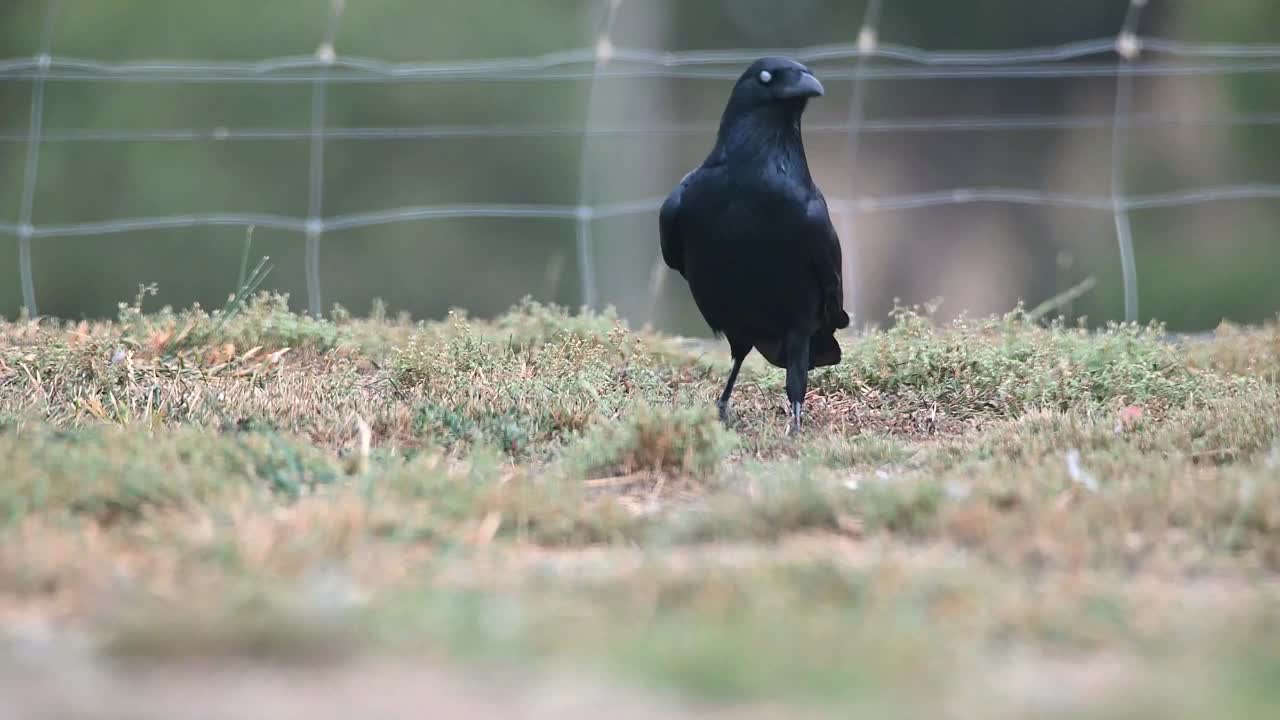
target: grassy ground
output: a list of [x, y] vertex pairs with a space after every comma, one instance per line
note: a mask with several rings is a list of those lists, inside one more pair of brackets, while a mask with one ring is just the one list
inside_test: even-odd
[[609, 316], [575, 316], [529, 303], [492, 322], [413, 323], [391, 318], [313, 320], [290, 314], [279, 299], [240, 297], [219, 311], [143, 312], [141, 297], [110, 324], [0, 323], [0, 647], [0, 692], [52, 717], [165, 717], [195, 702], [208, 717], [236, 717], [235, 696], [312, 719], [387, 710], [386, 697], [401, 697], [411, 711], [433, 703], [459, 717], [713, 716], [796, 717], [796, 713], [875, 716], [1196, 718], [1265, 716], [1280, 700], [1280, 327], [1224, 328], [1212, 339], [1169, 344], [1157, 328], [1117, 327], [1098, 334], [1031, 322], [1024, 314], [938, 326], [919, 312], [900, 311], [883, 330], [843, 338], [845, 363], [812, 375], [805, 433], [787, 438], [782, 374], [755, 357], [746, 364], [727, 430], [711, 409], [728, 367], [727, 355], [625, 328]]

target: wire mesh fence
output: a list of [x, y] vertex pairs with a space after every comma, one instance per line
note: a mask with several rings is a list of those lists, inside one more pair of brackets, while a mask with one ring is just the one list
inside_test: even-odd
[[[596, 87], [623, 78], [666, 78], [724, 81], [736, 78], [743, 64], [767, 54], [788, 54], [804, 62], [832, 64], [822, 71], [823, 81], [851, 83], [846, 121], [806, 125], [806, 132], [844, 137], [840, 166], [853, 175], [844, 197], [829, 198], [845, 248], [847, 276], [859, 274], [859, 215], [974, 203], [1007, 203], [1111, 214], [1124, 286], [1124, 319], [1138, 319], [1138, 268], [1135, 259], [1130, 213], [1229, 200], [1280, 200], [1280, 183], [1225, 184], [1157, 193], [1131, 194], [1126, 183], [1129, 134], [1136, 129], [1178, 125], [1226, 127], [1280, 125], [1280, 113], [1208, 113], [1134, 112], [1132, 102], [1134, 79], [1272, 73], [1280, 71], [1280, 45], [1193, 43], [1139, 34], [1146, 0], [1132, 0], [1115, 35], [1051, 46], [996, 50], [935, 50], [881, 42], [881, 0], [870, 0], [849, 44], [797, 48], [669, 52], [615, 46], [614, 29], [624, 0], [606, 0], [593, 42], [585, 47], [528, 57], [408, 63], [342, 54], [340, 39], [345, 3], [334, 0], [314, 54], [239, 62], [192, 60], [116, 62], [56, 55], [53, 40], [59, 0], [49, 0], [36, 56], [0, 59], [0, 81], [28, 82], [33, 90], [26, 132], [0, 131], [0, 144], [26, 146], [20, 205], [17, 220], [0, 219], [0, 233], [16, 237], [23, 306], [30, 315], [38, 313], [31, 243], [47, 238], [92, 236], [205, 226], [259, 227], [297, 233], [304, 244], [307, 309], [318, 316], [324, 307], [321, 270], [325, 234], [387, 224], [450, 218], [557, 219], [573, 223], [580, 299], [588, 307], [599, 306], [597, 263], [593, 255], [600, 220], [657, 212], [661, 196], [609, 201], [596, 199], [587, 168], [601, 137], [660, 137], [711, 132], [708, 124], [612, 124], [600, 118]], [[232, 211], [127, 217], [87, 222], [35, 223], [42, 148], [55, 144], [192, 142], [222, 143], [307, 142], [306, 215]], [[511, 138], [580, 138], [583, 152], [575, 204], [473, 202], [393, 207], [355, 213], [325, 214], [326, 143], [350, 141]], [[965, 186], [892, 195], [863, 195], [856, 180], [860, 137], [879, 132], [1019, 131], [1037, 129], [1110, 129], [1110, 174], [1106, 192], [1083, 194], [1024, 187]], [[113, 84], [282, 84], [311, 86], [308, 127], [236, 127], [144, 129], [44, 128], [45, 91], [51, 82]], [[496, 82], [588, 82], [585, 126], [515, 125], [335, 126], [326, 124], [326, 96], [334, 85], [461, 81]], [[876, 81], [1027, 78], [1046, 79], [1114, 78], [1115, 104], [1110, 114], [865, 118], [866, 88]]]

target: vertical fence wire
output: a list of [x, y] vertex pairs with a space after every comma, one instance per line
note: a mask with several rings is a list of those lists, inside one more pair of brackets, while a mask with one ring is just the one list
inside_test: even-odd
[[37, 311], [32, 263], [31, 242], [34, 233], [33, 218], [34, 203], [38, 179], [39, 162], [42, 139], [46, 81], [46, 75], [51, 64], [53, 32], [58, 6], [57, 0], [48, 0], [37, 59], [37, 75], [33, 78], [27, 144], [27, 148], [17, 232], [19, 273], [24, 307], [28, 317], [36, 317]]
[[1111, 198], [1120, 256], [1124, 296], [1124, 316], [1126, 322], [1136, 322], [1138, 318], [1138, 295], [1136, 261], [1131, 223], [1125, 195], [1126, 191], [1125, 173], [1127, 161], [1128, 127], [1131, 111], [1133, 78], [1129, 66], [1139, 55], [1141, 48], [1136, 31], [1146, 0], [1130, 0], [1122, 26], [1116, 40], [1117, 68], [1111, 154]]
[[316, 51], [316, 58], [326, 66], [320, 72], [312, 87], [310, 128], [311, 132], [308, 177], [308, 217], [306, 227], [305, 254], [305, 271], [308, 308], [311, 315], [316, 318], [323, 316], [323, 307], [320, 268], [320, 248], [324, 225], [323, 217], [325, 130], [325, 117], [327, 100], [328, 74], [327, 70], [337, 58], [335, 46], [339, 26], [345, 5], [345, 0], [332, 0], [331, 9], [324, 37]]
[[[977, 202], [1006, 202], [1097, 210], [1114, 215], [1124, 288], [1124, 319], [1135, 322], [1139, 316], [1137, 274], [1130, 212], [1230, 199], [1280, 199], [1280, 185], [1258, 184], [1204, 188], [1130, 197], [1126, 184], [1129, 129], [1169, 122], [1191, 122], [1231, 126], [1278, 122], [1272, 114], [1193, 118], [1133, 113], [1134, 77], [1158, 76], [1185, 77], [1243, 72], [1275, 72], [1280, 46], [1181, 43], [1156, 37], [1140, 38], [1137, 31], [1147, 0], [1130, 0], [1118, 36], [1084, 41], [1059, 48], [1027, 48], [1000, 54], [963, 51], [933, 52], [911, 47], [884, 47], [877, 41], [883, 0], [867, 0], [856, 48], [838, 51], [857, 60], [854, 73], [839, 75], [852, 81], [848, 123], [825, 130], [845, 134], [845, 171], [853, 173], [839, 219], [844, 246], [847, 307], [856, 315], [858, 217], [861, 213]], [[311, 126], [264, 134], [262, 130], [173, 131], [183, 138], [310, 139], [307, 218], [226, 213], [134, 218], [44, 226], [33, 224], [42, 144], [66, 138], [95, 139], [89, 130], [45, 130], [44, 115], [47, 83], [61, 80], [172, 80], [189, 71], [193, 82], [225, 77], [230, 82], [259, 81], [269, 67], [295, 66], [297, 58], [274, 58], [242, 65], [199, 61], [176, 63], [113, 63], [52, 56], [58, 0], [48, 0], [38, 53], [33, 59], [0, 60], [0, 78], [26, 78], [32, 85], [28, 131], [9, 133], [0, 138], [28, 146], [17, 223], [0, 223], [0, 234], [16, 235], [23, 306], [31, 317], [37, 312], [32, 263], [32, 240], [56, 236], [87, 236], [204, 225], [257, 225], [306, 232], [306, 270], [309, 311], [322, 313], [319, 255], [323, 231], [439, 217], [551, 217], [576, 220], [581, 294], [585, 306], [598, 305], [592, 234], [594, 220], [656, 209], [657, 198], [597, 207], [590, 175], [593, 138], [644, 130], [600, 128], [594, 122], [602, 104], [597, 84], [622, 75], [610, 61], [635, 55], [639, 51], [615, 51], [611, 38], [622, 0], [602, 0], [605, 11], [595, 48], [573, 56], [595, 64], [590, 76], [577, 206], [451, 206], [400, 208], [324, 219], [323, 204], [327, 93], [328, 82], [343, 80], [334, 45], [344, 8], [343, 0], [333, 0], [328, 29], [316, 52], [315, 73], [287, 80], [312, 84]], [[1018, 188], [970, 188], [859, 200], [856, 196], [859, 140], [864, 133], [894, 126], [894, 120], [865, 121], [863, 108], [870, 83], [905, 71], [872, 64], [878, 51], [936, 65], [993, 64], [984, 77], [1059, 77], [1114, 76], [1115, 113], [1103, 118], [965, 118], [928, 125], [905, 118], [898, 125], [915, 130], [1041, 127], [1111, 127], [1110, 192], [1104, 195], [1073, 195]], [[514, 79], [526, 76], [526, 66], [547, 67], [547, 57], [469, 61], [466, 65], [413, 65], [413, 71], [440, 77], [468, 77], [491, 64]], [[727, 62], [725, 53], [653, 53], [632, 62], [671, 67], [652, 71], [659, 76], [682, 77], [682, 66]], [[1047, 58], [1081, 58], [1109, 49], [1117, 54], [1115, 69], [1040, 65]], [[1224, 61], [1214, 65], [1182, 65], [1138, 62], [1143, 52]], [[387, 83], [409, 74], [410, 68], [369, 62]], [[910, 70], [910, 77], [962, 77], [946, 66]], [[364, 139], [397, 135], [402, 129], [351, 129], [352, 137]], [[651, 295], [663, 276], [659, 263], [651, 276]], [[102, 141], [128, 141], [126, 135], [106, 131]], [[686, 127], [653, 129], [653, 133], [690, 132]], [[1001, 69], [1015, 58], [1032, 66]], [[441, 128], [444, 136], [475, 128]], [[535, 132], [557, 134], [571, 129], [542, 128]], [[688, 76], [710, 77], [711, 70], [700, 70]], [[815, 58], [830, 50], [808, 49]], [[519, 132], [519, 128], [498, 128], [498, 133]], [[747, 57], [756, 51], [733, 51]]]
[[[597, 304], [597, 283], [593, 253], [592, 224], [593, 220], [590, 166], [593, 149], [591, 132], [584, 132], [580, 166], [578, 201], [576, 216], [576, 244], [581, 304], [588, 309], [595, 309]], [[596, 111], [596, 94], [599, 74], [614, 56], [614, 48], [611, 37], [613, 28], [622, 4], [622, 0], [604, 0], [605, 10], [597, 37], [595, 48], [595, 60], [586, 98], [585, 128], [590, 131]]]
[[857, 317], [857, 291], [860, 280], [859, 246], [857, 242], [856, 196], [857, 180], [859, 173], [856, 167], [859, 131], [863, 121], [866, 89], [865, 76], [866, 64], [873, 55], [878, 43], [879, 24], [882, 8], [882, 0], [869, 0], [857, 36], [858, 58], [855, 67], [847, 115], [848, 129], [842, 155], [842, 169], [849, 179], [844, 212], [840, 214], [840, 235], [842, 247], [842, 269], [845, 308], [852, 316]]

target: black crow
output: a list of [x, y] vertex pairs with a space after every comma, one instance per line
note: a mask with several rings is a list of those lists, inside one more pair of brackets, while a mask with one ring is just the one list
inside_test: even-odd
[[787, 370], [786, 388], [793, 412], [789, 431], [799, 430], [809, 369], [838, 364], [842, 354], [833, 332], [850, 324], [842, 305], [841, 249], [823, 196], [810, 175], [801, 135], [801, 117], [809, 99], [825, 94], [822, 85], [806, 67], [788, 58], [770, 57], [756, 61], [739, 78], [725, 107], [714, 147], [701, 166], [684, 177], [663, 204], [659, 216], [661, 249], [665, 264], [685, 276], [698, 309], [717, 336], [723, 334], [729, 342], [734, 365], [717, 405], [722, 419], [727, 419], [728, 402], [743, 360], [755, 347], [769, 363]]

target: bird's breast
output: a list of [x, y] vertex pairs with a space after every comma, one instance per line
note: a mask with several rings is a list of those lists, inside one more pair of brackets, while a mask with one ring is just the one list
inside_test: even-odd
[[695, 192], [688, 200], [699, 210], [687, 217], [685, 274], [695, 301], [713, 328], [747, 332], [762, 336], [777, 335], [816, 316], [819, 291], [811, 276], [809, 255], [803, 236], [804, 205], [793, 194], [762, 183], [739, 183], [716, 192]]

